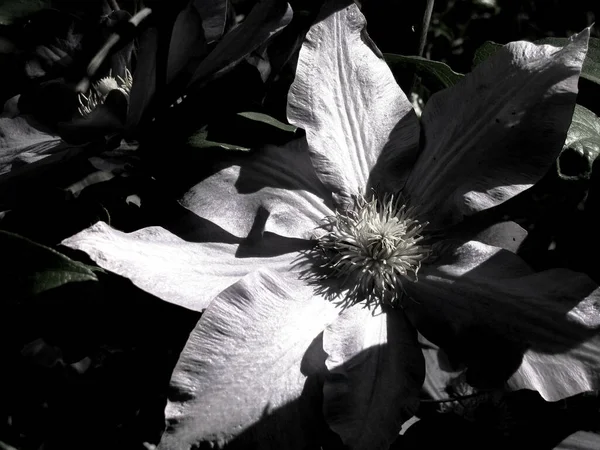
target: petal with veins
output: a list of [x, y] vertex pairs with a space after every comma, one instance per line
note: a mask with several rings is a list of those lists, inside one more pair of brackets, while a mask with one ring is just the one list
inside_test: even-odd
[[405, 192], [427, 217], [436, 226], [456, 224], [465, 216], [499, 204], [530, 187], [546, 173], [561, 151], [571, 121], [577, 93], [577, 83], [587, 48], [589, 29], [585, 29], [563, 48], [520, 42], [514, 42], [506, 45], [453, 87], [437, 93], [427, 103], [422, 119], [425, 146], [407, 182]]
[[214, 223], [238, 237], [246, 237], [253, 231], [257, 233], [270, 232], [286, 237], [309, 239], [322, 218], [330, 214], [332, 205], [330, 196], [316, 176], [307, 153], [305, 139], [299, 139], [281, 147], [266, 147], [251, 154], [242, 156], [236, 163], [224, 168], [191, 188], [180, 202], [185, 207], [197, 215]]
[[131, 233], [124, 233], [110, 227], [102, 221], [93, 226], [65, 240], [62, 244], [74, 249], [84, 251], [102, 268], [128, 278], [138, 287], [166, 301], [197, 311], [205, 309], [214, 297], [249, 273], [261, 267], [268, 268], [284, 272], [291, 269], [299, 254], [290, 252], [268, 258], [254, 257], [236, 257], [240, 252], [240, 245], [235, 243], [209, 242], [188, 242], [160, 227], [150, 227]]
[[[402, 120], [402, 136], [396, 136], [384, 158], [392, 160], [390, 154], [403, 160], [405, 152], [414, 154], [418, 140], [418, 123], [410, 104], [396, 82], [391, 72], [366, 33], [364, 18], [355, 3], [347, 6], [348, 2], [332, 2], [327, 4], [318, 19], [308, 33], [300, 53], [295, 79], [288, 97], [288, 118], [290, 122], [306, 131], [310, 154], [318, 175], [325, 185], [334, 195], [340, 206], [347, 202], [352, 194], [364, 194], [372, 170], [397, 123]], [[410, 167], [398, 167], [397, 177]]]
[[298, 449], [318, 449], [316, 431], [320, 419], [320, 389], [318, 380], [324, 371], [325, 355], [318, 337], [322, 330], [338, 316], [338, 310], [329, 302], [313, 294], [313, 288], [301, 283], [294, 275], [278, 274], [261, 270], [248, 275], [213, 300], [192, 332], [175, 368], [171, 382], [171, 394], [166, 409], [167, 429], [158, 448], [162, 450], [181, 450], [213, 444], [220, 445], [231, 442], [235, 448]]
[[347, 448], [352, 450], [380, 448], [387, 448], [397, 437], [403, 422], [414, 414], [418, 406], [418, 398], [424, 377], [424, 365], [423, 356], [417, 342], [417, 334], [401, 310], [393, 310], [383, 313], [379, 310], [374, 311], [356, 305], [344, 311], [340, 317], [325, 330], [323, 340], [324, 351], [329, 355], [326, 363], [329, 370], [324, 387], [324, 408], [326, 419], [333, 430], [339, 434]]
[[585, 275], [565, 269], [555, 269], [535, 273], [517, 256], [507, 251], [473, 241], [465, 244], [444, 255], [432, 265], [422, 267], [417, 283], [405, 283], [405, 288], [410, 298], [404, 301], [405, 309], [413, 322], [424, 336], [444, 349], [455, 361], [467, 363], [467, 380], [473, 380], [483, 388], [506, 381], [513, 375], [510, 382], [513, 387], [536, 388], [546, 400], [557, 400], [566, 396], [600, 387], [598, 373], [600, 369], [600, 288]]

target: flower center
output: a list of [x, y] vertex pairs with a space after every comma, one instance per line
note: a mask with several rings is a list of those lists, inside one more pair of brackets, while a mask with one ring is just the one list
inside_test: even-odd
[[380, 201], [374, 197], [369, 201], [360, 195], [356, 200], [354, 209], [338, 212], [325, 218], [320, 228], [326, 232], [316, 237], [317, 243], [316, 248], [322, 273], [316, 277], [321, 281], [337, 278], [340, 282], [344, 298], [341, 303], [348, 306], [365, 301], [366, 305], [377, 304], [397, 305], [403, 293], [402, 280], [417, 281], [417, 274], [422, 262], [429, 256], [429, 248], [418, 243], [424, 238], [419, 233], [428, 223], [421, 223], [410, 217], [411, 211], [391, 196]]
[[81, 92], [79, 95], [79, 101], [80, 105], [78, 109], [81, 116], [85, 117], [88, 115], [101, 104], [102, 104], [108, 95], [112, 90], [120, 90], [128, 99], [133, 83], [133, 79], [129, 70], [125, 69], [125, 78], [118, 76], [114, 78], [110, 75], [101, 79], [92, 86], [87, 96]]

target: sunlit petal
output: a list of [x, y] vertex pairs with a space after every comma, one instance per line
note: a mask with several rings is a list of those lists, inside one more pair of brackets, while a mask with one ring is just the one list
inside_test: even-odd
[[[365, 31], [366, 22], [357, 6], [348, 2], [333, 2], [326, 5], [315, 23], [308, 33], [300, 53], [295, 79], [288, 97], [288, 118], [290, 122], [306, 131], [311, 157], [319, 177], [340, 204], [346, 203], [351, 195], [364, 193], [371, 171], [376, 164], [391, 132], [399, 121], [403, 120], [401, 136], [396, 135], [385, 157], [386, 161], [393, 161], [392, 157], [403, 159], [402, 151], [414, 154], [418, 140], [418, 124], [410, 104], [398, 86], [392, 74]], [[396, 177], [402, 177], [403, 170], [410, 169], [406, 167], [397, 167]]]
[[167, 429], [159, 446], [160, 450], [199, 448], [208, 444], [221, 444], [233, 441], [240, 448], [294, 449], [317, 448], [317, 432], [321, 407], [318, 378], [324, 373], [325, 355], [318, 337], [322, 330], [337, 317], [338, 311], [331, 303], [313, 295], [313, 289], [286, 275], [279, 275], [266, 271], [258, 271], [249, 275], [225, 291], [211, 303], [192, 332], [173, 373], [171, 384], [172, 390], [166, 410]]
[[210, 242], [188, 242], [160, 227], [145, 228], [132, 233], [124, 233], [110, 227], [102, 221], [93, 226], [65, 240], [62, 244], [74, 249], [84, 251], [102, 268], [128, 278], [138, 287], [166, 301], [197, 311], [205, 309], [214, 297], [244, 276], [260, 267], [283, 271], [289, 270], [299, 255], [289, 252], [268, 258], [254, 257], [238, 257], [240, 245], [236, 243]]

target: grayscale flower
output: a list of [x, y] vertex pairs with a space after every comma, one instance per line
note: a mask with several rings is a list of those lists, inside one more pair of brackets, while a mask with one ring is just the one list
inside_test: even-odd
[[478, 344], [464, 339], [467, 331], [478, 325], [499, 339], [509, 338], [522, 344], [520, 359], [508, 375], [509, 387], [536, 389], [549, 401], [599, 387], [599, 289], [586, 275], [559, 268], [535, 274], [517, 255], [469, 236], [450, 233], [464, 218], [502, 203], [535, 184], [546, 172], [562, 148], [574, 108], [579, 74], [586, 52], [589, 30], [580, 33], [564, 48], [520, 42], [508, 44], [453, 87], [434, 95], [425, 106], [421, 123], [365, 30], [365, 20], [357, 7], [327, 4], [305, 38], [288, 100], [288, 120], [307, 134], [283, 147], [268, 146], [231, 162], [190, 189], [179, 202], [193, 214], [176, 234], [156, 226], [125, 234], [101, 222], [62, 242], [91, 256], [100, 266], [128, 278], [139, 287], [167, 301], [204, 313], [183, 350], [172, 377], [172, 393], [165, 412], [169, 424], [159, 448], [163, 450], [197, 447], [203, 442], [259, 442], [270, 448], [301, 449], [316, 443], [321, 410], [329, 426], [350, 449], [386, 448], [417, 405], [425, 368], [414, 325], [433, 342], [472, 349]]

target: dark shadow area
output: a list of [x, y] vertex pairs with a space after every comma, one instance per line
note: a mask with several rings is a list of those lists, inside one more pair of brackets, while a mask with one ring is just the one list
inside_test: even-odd
[[199, 314], [166, 303], [136, 288], [127, 280], [112, 275], [100, 276], [100, 283], [72, 283], [29, 299], [16, 299], [11, 307], [2, 306], [0, 312], [0, 355], [3, 361], [3, 369], [0, 374], [0, 440], [20, 450], [40, 449], [40, 445], [49, 450], [113, 449], [118, 450], [144, 450], [144, 442], [158, 442], [164, 426], [164, 408], [170, 375], [189, 334], [199, 318]]
[[443, 413], [439, 412], [440, 403], [423, 403], [417, 415], [422, 419], [410, 427], [404, 435], [399, 438], [391, 450], [405, 450], [437, 448], [445, 447], [478, 450], [483, 448], [493, 450], [516, 449], [551, 450], [567, 437], [576, 431], [585, 430], [598, 433], [600, 429], [598, 425], [598, 411], [599, 399], [597, 393], [582, 394], [557, 402], [546, 402], [534, 391], [523, 390], [514, 392], [507, 392], [491, 401], [482, 396], [469, 404], [469, 400], [458, 401], [469, 410], [468, 414], [461, 414], [451, 411]]

